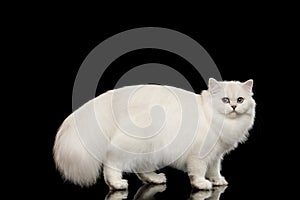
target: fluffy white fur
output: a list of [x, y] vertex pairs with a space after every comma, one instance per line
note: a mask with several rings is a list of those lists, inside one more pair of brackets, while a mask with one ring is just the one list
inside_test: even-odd
[[[235, 148], [239, 142], [243, 142], [247, 137], [248, 131], [254, 123], [255, 111], [255, 102], [252, 96], [253, 81], [249, 80], [243, 83], [236, 81], [226, 81], [220, 82], [210, 78], [208, 90], [203, 91], [200, 95], [180, 89], [168, 86], [148, 85], [131, 86], [109, 91], [88, 102], [69, 116], [62, 124], [57, 134], [54, 146], [54, 159], [58, 169], [67, 180], [82, 186], [88, 186], [96, 182], [103, 168], [105, 181], [111, 189], [126, 189], [128, 185], [127, 180], [122, 179], [122, 172], [135, 172], [143, 182], [160, 184], [167, 182], [164, 174], [154, 172], [164, 166], [169, 165], [187, 172], [190, 178], [192, 186], [199, 189], [211, 189], [213, 185], [227, 185], [226, 180], [220, 173], [222, 159], [224, 154]], [[226, 103], [222, 100], [225, 96], [230, 100]], [[243, 101], [238, 101], [238, 97], [243, 97]], [[197, 122], [197, 126], [193, 127], [193, 122]], [[195, 105], [191, 102], [196, 101]]]

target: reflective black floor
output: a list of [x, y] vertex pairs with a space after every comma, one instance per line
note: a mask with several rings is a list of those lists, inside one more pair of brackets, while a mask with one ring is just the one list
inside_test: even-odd
[[94, 185], [88, 188], [82, 188], [67, 182], [64, 182], [58, 174], [55, 174], [44, 188], [46, 189], [45, 194], [54, 198], [83, 199], [95, 199], [99, 200], [103, 199], [108, 200], [126, 199], [131, 200], [131, 199], [138, 200], [164, 200], [169, 199], [188, 200], [186, 199], [195, 200], [197, 199], [202, 200], [206, 199], [213, 200], [222, 199], [220, 200], [249, 199], [269, 199], [273, 195], [280, 190], [276, 189], [276, 185], [272, 186], [272, 190], [267, 188], [271, 185], [266, 185], [262, 179], [257, 179], [260, 177], [244, 172], [244, 176], [237, 172], [236, 174], [232, 175], [230, 174], [226, 176], [229, 186], [215, 187], [210, 191], [201, 191], [193, 189], [190, 184], [186, 173], [168, 168], [163, 170], [162, 170], [166, 175], [168, 180], [166, 184], [158, 185], [147, 184], [143, 185], [139, 179], [133, 174], [124, 175], [129, 183], [129, 188], [125, 191], [110, 191], [102, 178]]
[[[167, 189], [166, 185], [151, 185], [147, 184], [140, 187], [134, 195], [133, 198], [135, 200], [145, 200], [164, 199], [160, 193], [165, 193], [163, 192]], [[224, 186], [220, 187], [216, 187], [211, 191], [192, 191], [188, 199], [193, 200], [203, 200], [205, 199], [216, 200], [220, 199], [220, 195], [226, 190], [227, 186]], [[113, 191], [115, 192], [110, 192], [106, 195], [105, 200], [115, 200], [128, 199], [128, 191]], [[177, 198], [174, 196], [170, 197], [173, 198]]]

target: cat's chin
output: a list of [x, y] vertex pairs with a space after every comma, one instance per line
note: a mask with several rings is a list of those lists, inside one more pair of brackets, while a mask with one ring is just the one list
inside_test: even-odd
[[227, 114], [226, 113], [226, 117], [233, 119], [237, 117], [238, 115], [238, 113], [234, 111], [232, 112], [231, 112]]

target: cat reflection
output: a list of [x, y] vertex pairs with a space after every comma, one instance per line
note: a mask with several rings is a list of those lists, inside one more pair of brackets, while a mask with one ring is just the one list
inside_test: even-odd
[[[134, 196], [134, 200], [155, 200], [155, 199], [154, 195], [158, 193], [163, 192], [166, 190], [166, 185], [158, 185], [146, 184], [139, 188], [135, 195]], [[228, 186], [219, 186], [221, 187], [216, 187], [211, 191], [202, 191], [192, 192], [189, 199], [192, 200], [219, 200], [220, 196], [225, 190]], [[118, 200], [127, 199], [128, 195], [128, 191], [127, 190], [125, 191], [112, 191], [108, 193], [105, 199], [106, 200]]]
[[[136, 193], [133, 200], [155, 200], [154, 195], [157, 193], [162, 192], [166, 190], [166, 186], [165, 184], [159, 185], [148, 184], [141, 186]], [[113, 191], [109, 192], [105, 199], [106, 200], [118, 200], [127, 199], [128, 193], [127, 189], [126, 191]]]
[[189, 200], [219, 200], [221, 195], [225, 190], [228, 187], [226, 186], [217, 186], [219, 187], [214, 187], [212, 191], [203, 191], [203, 190], [195, 192], [192, 192], [190, 197]]

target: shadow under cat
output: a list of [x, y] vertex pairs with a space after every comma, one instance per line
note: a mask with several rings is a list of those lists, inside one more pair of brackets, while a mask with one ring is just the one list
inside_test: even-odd
[[[153, 200], [157, 199], [154, 196], [158, 193], [164, 192], [167, 188], [165, 184], [155, 185], [151, 184], [148, 184], [144, 185], [139, 188], [134, 196], [134, 200]], [[219, 200], [220, 197], [222, 193], [226, 190], [227, 186], [217, 186], [219, 187], [214, 187], [213, 190], [199, 190], [195, 191], [193, 190], [190, 195], [189, 200]], [[110, 191], [106, 196], [105, 200], [120, 200], [127, 199], [128, 195], [128, 191], [126, 190], [118, 190], [116, 191]], [[174, 197], [169, 197], [172, 198]]]

